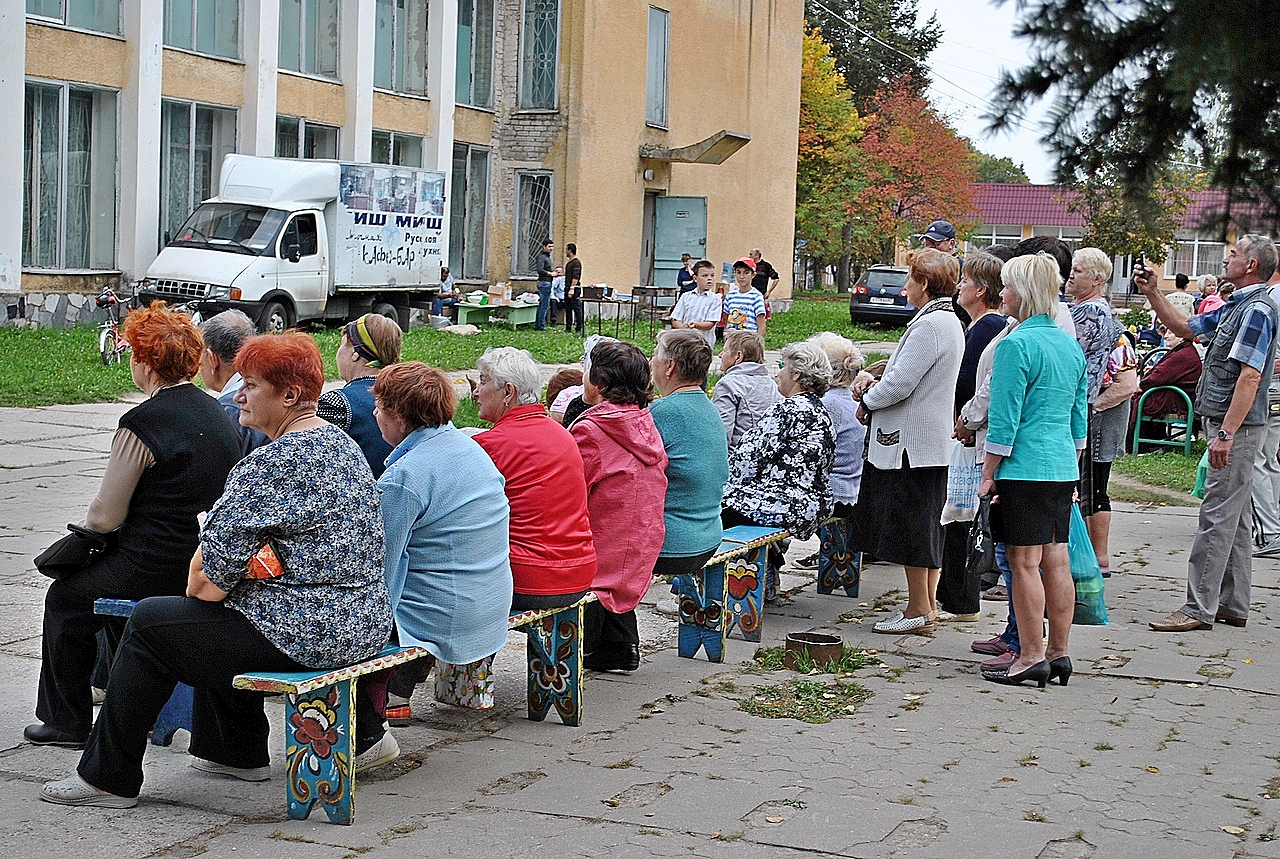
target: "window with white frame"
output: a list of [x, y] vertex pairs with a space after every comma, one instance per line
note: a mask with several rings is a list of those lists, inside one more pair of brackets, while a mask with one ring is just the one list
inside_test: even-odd
[[965, 254], [978, 252], [992, 245], [1003, 245], [1012, 246], [1021, 241], [1021, 227], [1017, 226], [997, 225], [983, 225], [978, 227], [966, 242]]
[[516, 246], [512, 261], [513, 275], [536, 275], [536, 256], [541, 249], [542, 243], [551, 236], [552, 214], [552, 173], [534, 172], [516, 171], [517, 189]]
[[316, 159], [338, 159], [338, 128], [309, 121], [294, 117], [278, 116], [276, 123], [276, 140], [275, 153], [277, 157]]
[[68, 269], [111, 269], [115, 266], [117, 176], [117, 92], [51, 83], [27, 82], [25, 89], [23, 175], [23, 213], [22, 262], [23, 266]]
[[1187, 231], [1178, 231], [1175, 237], [1175, 245], [1170, 248], [1165, 264], [1165, 278], [1172, 278], [1179, 273], [1185, 274], [1190, 277], [1198, 277], [1205, 274], [1221, 274], [1226, 247], [1222, 242], [1211, 236]]
[[239, 0], [164, 0], [164, 45], [217, 56], [239, 58]]
[[520, 92], [519, 107], [523, 109], [555, 109], [558, 54], [559, 0], [523, 0], [522, 31], [520, 67]]
[[371, 162], [406, 167], [422, 167], [423, 137], [393, 132], [373, 130], [371, 142]]
[[223, 158], [236, 150], [237, 110], [197, 104], [189, 102], [163, 100], [161, 106], [161, 125], [160, 168], [161, 174], [160, 225], [161, 235], [175, 235], [196, 206], [216, 193]]
[[458, 20], [455, 97], [457, 103], [481, 107], [491, 107], [493, 96], [492, 90], [494, 39], [495, 0], [458, 0]]
[[666, 128], [668, 120], [668, 70], [669, 48], [669, 12], [650, 6], [649, 11], [646, 91], [646, 120], [648, 124]]
[[374, 87], [421, 95], [427, 92], [427, 28], [428, 0], [376, 0], [375, 21]]
[[1050, 236], [1058, 238], [1067, 244], [1073, 253], [1080, 248], [1083, 235], [1083, 229], [1079, 227], [1052, 227], [1038, 226], [1033, 228], [1033, 236]]
[[337, 77], [339, 44], [339, 0], [280, 0], [278, 45], [279, 43], [279, 68], [329, 77]]
[[121, 0], [26, 0], [26, 11], [28, 15], [57, 21], [71, 27], [115, 34], [119, 34], [121, 30]]
[[449, 263], [450, 272], [460, 279], [482, 279], [486, 277], [485, 259], [489, 162], [488, 149], [455, 142], [453, 150], [450, 196], [451, 201]]

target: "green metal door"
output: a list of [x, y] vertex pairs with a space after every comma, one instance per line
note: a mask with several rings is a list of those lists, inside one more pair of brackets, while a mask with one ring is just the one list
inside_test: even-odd
[[676, 283], [676, 273], [681, 267], [681, 255], [688, 252], [696, 261], [706, 256], [707, 207], [705, 197], [658, 196], [655, 201], [654, 263], [653, 285], [661, 287], [674, 287]]

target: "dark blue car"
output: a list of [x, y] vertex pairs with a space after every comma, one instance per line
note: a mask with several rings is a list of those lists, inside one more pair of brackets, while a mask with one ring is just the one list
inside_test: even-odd
[[850, 317], [852, 325], [862, 322], [879, 322], [903, 326], [916, 314], [917, 308], [908, 302], [906, 288], [909, 270], [905, 267], [883, 265], [872, 265], [863, 271], [851, 290], [850, 301]]

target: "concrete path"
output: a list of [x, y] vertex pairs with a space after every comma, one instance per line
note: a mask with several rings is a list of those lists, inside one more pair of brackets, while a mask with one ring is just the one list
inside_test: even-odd
[[[79, 753], [23, 744], [20, 730], [33, 719], [45, 582], [29, 560], [82, 515], [102, 474], [112, 430], [127, 404], [0, 410], [0, 655], [8, 692], [0, 698], [0, 857], [233, 857], [484, 856], [903, 857], [1278, 856], [1280, 749], [1276, 726], [1280, 673], [1280, 564], [1258, 560], [1250, 627], [1175, 635], [1151, 634], [1145, 624], [1180, 605], [1195, 509], [1120, 507], [1112, 525], [1116, 575], [1108, 583], [1111, 626], [1074, 628], [1071, 648], [1077, 672], [1067, 688], [1005, 688], [981, 680], [968, 643], [1000, 631], [1004, 607], [987, 602], [981, 622], [946, 626], [933, 637], [874, 636], [870, 626], [904, 588], [902, 570], [880, 564], [866, 569], [860, 599], [817, 595], [805, 576], [783, 580], [796, 592], [764, 619], [765, 643], [776, 645], [789, 630], [835, 629], [848, 643], [876, 650], [883, 663], [858, 670], [854, 679], [873, 694], [853, 712], [824, 725], [751, 716], [738, 705], [755, 690], [796, 678], [790, 672], [754, 673], [747, 666], [757, 647], [734, 638], [722, 666], [675, 656], [675, 621], [643, 607], [644, 665], [632, 676], [589, 676], [582, 728], [525, 721], [523, 637], [515, 634], [497, 660], [498, 707], [485, 714], [438, 705], [424, 686], [414, 700], [416, 722], [395, 732], [404, 753], [398, 762], [360, 777], [355, 826], [333, 827], [318, 810], [306, 823], [285, 818], [281, 735], [273, 734], [275, 767], [269, 783], [248, 784], [198, 773], [187, 766], [183, 731], [170, 748], [149, 748], [141, 804], [127, 812], [62, 808], [37, 801], [40, 783], [70, 773]], [[812, 541], [791, 547], [792, 560], [813, 551]], [[268, 700], [273, 727], [280, 723], [279, 699]]]

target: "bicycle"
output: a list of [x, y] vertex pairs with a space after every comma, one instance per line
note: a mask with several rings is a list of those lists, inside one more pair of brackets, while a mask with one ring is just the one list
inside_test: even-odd
[[96, 305], [106, 311], [107, 319], [99, 325], [100, 331], [98, 340], [100, 353], [103, 364], [108, 366], [114, 363], [120, 363], [131, 350], [129, 343], [124, 337], [121, 328], [121, 305], [120, 298], [110, 286], [105, 286], [95, 300]]

